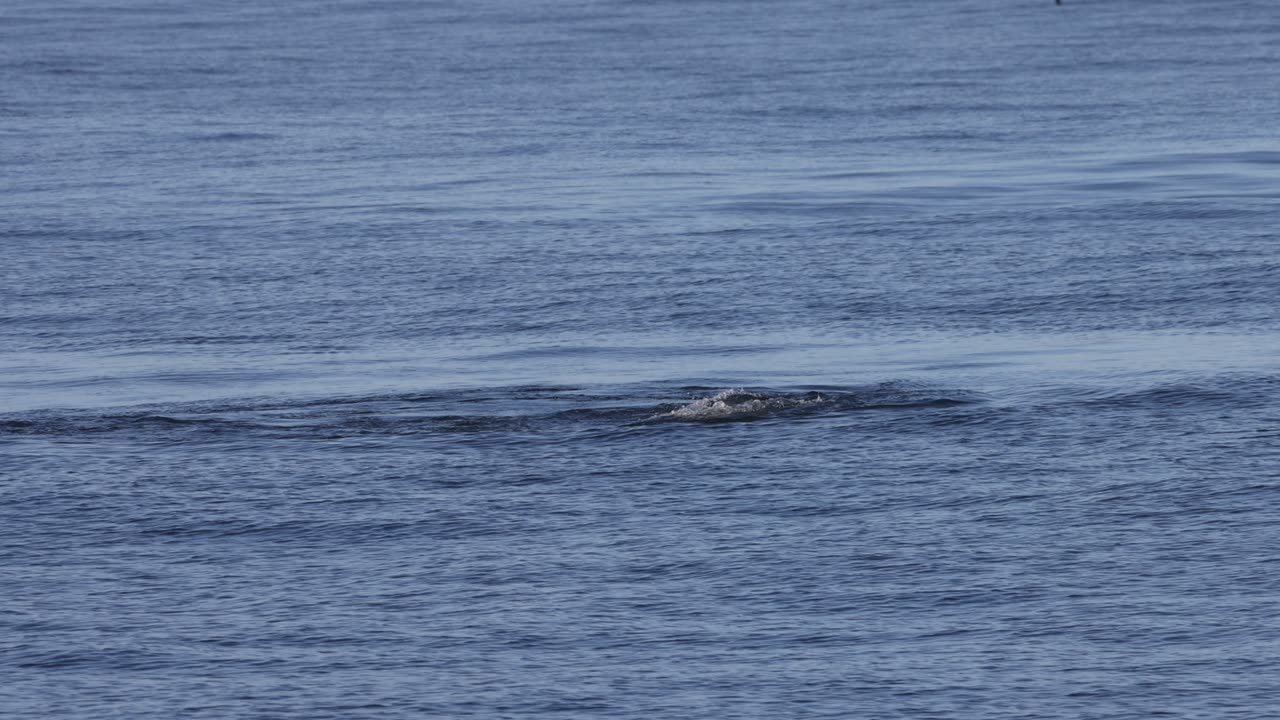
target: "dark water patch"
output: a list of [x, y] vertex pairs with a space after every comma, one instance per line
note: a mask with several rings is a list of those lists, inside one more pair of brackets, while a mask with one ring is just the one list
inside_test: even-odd
[[[760, 344], [752, 345], [717, 345], [641, 346], [571, 346], [537, 347], [473, 356], [477, 360], [513, 360], [563, 357], [570, 358], [597, 356], [633, 356], [642, 357], [656, 353], [671, 357], [688, 356], [746, 355], [770, 353], [785, 349], [795, 349], [795, 346], [785, 346]], [[669, 298], [678, 303], [679, 296]]]
[[1226, 205], [1218, 201], [1198, 199], [1181, 200], [1123, 201], [1105, 204], [1094, 208], [1092, 212], [1096, 219], [1160, 221], [1164, 220], [1187, 221], [1230, 220], [1263, 217], [1270, 212], [1267, 208], [1244, 205], [1237, 203]]
[[15, 667], [37, 669], [53, 672], [66, 670], [131, 671], [154, 671], [170, 669], [184, 664], [180, 656], [168, 652], [158, 652], [127, 648], [102, 647], [90, 649], [73, 649], [55, 650], [20, 645], [12, 649]]
[[194, 134], [189, 136], [189, 140], [197, 142], [208, 142], [212, 143], [256, 141], [271, 140], [279, 139], [281, 137], [275, 134], [258, 132], [235, 132], [229, 131], [225, 132], [206, 134]]
[[88, 441], [100, 435], [120, 435], [131, 441], [172, 441], [195, 435], [201, 436], [248, 433], [268, 426], [253, 422], [215, 417], [188, 416], [183, 418], [146, 414], [84, 414], [62, 415], [47, 413], [39, 413], [24, 419], [0, 419], [0, 437], [11, 435], [40, 436], [69, 441], [79, 440]]
[[200, 403], [149, 407], [135, 411], [41, 411], [0, 418], [0, 436], [44, 437], [66, 441], [113, 437], [136, 443], [229, 442], [237, 438], [285, 441], [451, 434], [530, 433], [553, 438], [566, 432], [616, 430], [632, 426], [668, 423], [714, 423], [798, 417], [880, 409], [945, 407], [982, 401], [982, 394], [903, 382], [890, 382], [854, 388], [825, 387], [807, 390], [722, 390], [686, 386], [681, 392], [706, 394], [684, 402], [655, 402], [654, 391], [666, 395], [672, 391], [656, 388], [602, 393], [571, 386], [541, 386], [301, 400], [294, 403], [268, 400], [236, 403]]
[[103, 64], [98, 62], [75, 64], [68, 62], [62, 62], [46, 60], [27, 61], [10, 65], [12, 69], [20, 71], [31, 71], [43, 74], [61, 77], [89, 76], [100, 75], [104, 73]]
[[1268, 375], [1231, 374], [1212, 378], [1197, 378], [1122, 389], [1109, 388], [1078, 391], [1081, 396], [1073, 401], [1101, 410], [1135, 409], [1140, 408], [1177, 410], [1196, 414], [1213, 411], [1248, 410], [1275, 406], [1280, 400], [1280, 378]]
[[356, 519], [341, 521], [330, 518], [278, 520], [269, 519], [247, 520], [240, 518], [187, 518], [179, 521], [169, 518], [134, 518], [131, 530], [119, 539], [126, 540], [128, 535], [152, 536], [174, 540], [190, 539], [266, 541], [283, 545], [325, 543], [393, 543], [417, 537], [429, 536], [444, 539], [454, 539], [495, 535], [514, 530], [528, 531], [527, 523], [513, 522], [514, 518], [486, 513], [448, 512], [432, 511], [426, 519], [397, 521], [363, 520]]
[[1159, 171], [1168, 173], [1184, 171], [1189, 168], [1222, 165], [1256, 165], [1263, 166], [1280, 165], [1280, 151], [1270, 150], [1243, 150], [1239, 151], [1184, 153], [1165, 153], [1108, 162], [1096, 168], [1103, 172]]

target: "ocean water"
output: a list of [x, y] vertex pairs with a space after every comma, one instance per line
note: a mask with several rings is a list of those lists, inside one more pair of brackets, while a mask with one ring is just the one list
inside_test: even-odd
[[983, 718], [1265, 718], [1280, 715], [1280, 236], [1280, 10], [1272, 0], [793, 0], [519, 0], [7, 1], [0, 5], [0, 714], [7, 718]]

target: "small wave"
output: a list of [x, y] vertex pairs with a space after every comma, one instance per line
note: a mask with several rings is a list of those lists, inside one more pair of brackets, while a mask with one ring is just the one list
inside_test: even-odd
[[751, 419], [814, 407], [831, 401], [820, 393], [811, 393], [798, 397], [789, 397], [736, 389], [722, 391], [712, 396], [698, 399], [651, 419], [667, 418], [676, 420], [710, 422]]
[[1272, 407], [1280, 390], [1280, 378], [1270, 375], [1227, 374], [1215, 377], [1186, 377], [1173, 382], [1160, 383], [1133, 388], [1113, 389], [1082, 393], [1079, 402], [1093, 407], [1116, 409], [1135, 407], [1156, 407], [1173, 409], [1202, 410], [1213, 408], [1228, 410]]
[[980, 398], [972, 392], [944, 391], [934, 387], [902, 382], [887, 382], [862, 388], [809, 390], [804, 392], [774, 392], [739, 389], [724, 390], [713, 395], [696, 399], [648, 418], [645, 422], [681, 421], [690, 422], [714, 422], [737, 421], [802, 414], [828, 410], [858, 410], [903, 407], [942, 406], [973, 402]]
[[875, 385], [784, 389], [719, 389], [712, 387], [685, 387], [678, 390], [694, 397], [684, 402], [670, 402], [672, 387], [593, 388], [533, 386], [294, 400], [268, 398], [136, 407], [107, 410], [45, 410], [0, 417], [0, 440], [24, 436], [87, 441], [108, 436], [143, 443], [226, 442], [232, 440], [329, 440], [352, 437], [512, 433], [557, 436], [581, 431], [618, 429], [672, 422], [711, 423], [792, 417], [820, 413], [950, 405], [982, 399], [973, 393], [902, 382], [888, 382]]
[[43, 436], [65, 438], [84, 438], [115, 433], [127, 433], [136, 437], [160, 440], [174, 440], [194, 433], [217, 434], [250, 431], [264, 426], [257, 423], [214, 416], [198, 417], [175, 417], [167, 415], [143, 413], [110, 413], [73, 412], [65, 414], [38, 413], [26, 418], [0, 418], [0, 436]]

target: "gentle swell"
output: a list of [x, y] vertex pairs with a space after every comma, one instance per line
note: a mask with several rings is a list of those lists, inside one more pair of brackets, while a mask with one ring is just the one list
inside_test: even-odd
[[811, 390], [802, 392], [775, 392], [732, 389], [696, 399], [647, 418], [645, 422], [715, 422], [738, 421], [819, 413], [882, 408], [950, 405], [977, 401], [981, 397], [969, 391], [946, 391], [931, 386], [897, 382], [890, 382], [859, 388]]
[[721, 423], [893, 407], [920, 407], [973, 402], [982, 398], [975, 393], [904, 383], [884, 383], [870, 386], [789, 390], [687, 388], [683, 391], [705, 393], [680, 402], [671, 402], [672, 388], [650, 387], [588, 393], [576, 388], [505, 388], [430, 394], [422, 393], [293, 401], [269, 400], [222, 404], [195, 404], [128, 408], [106, 411], [78, 410], [32, 412], [0, 417], [0, 437], [40, 437], [86, 441], [105, 436], [143, 443], [222, 442], [251, 438], [331, 440], [352, 437], [507, 432], [556, 434], [583, 429], [609, 430], [666, 423]]

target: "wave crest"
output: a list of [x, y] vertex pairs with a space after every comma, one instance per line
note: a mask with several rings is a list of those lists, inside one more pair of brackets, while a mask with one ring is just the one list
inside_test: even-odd
[[745, 420], [829, 411], [881, 409], [961, 404], [980, 400], [979, 394], [964, 391], [944, 390], [930, 385], [898, 381], [892, 381], [870, 386], [834, 389], [827, 388], [802, 392], [758, 391], [739, 388], [726, 390], [710, 396], [696, 399], [649, 418], [647, 422], [675, 421], [698, 422], [717, 422]]
[[772, 395], [740, 389], [730, 389], [709, 397], [697, 399], [657, 417], [690, 421], [724, 421], [757, 418], [829, 403], [829, 399], [820, 393], [813, 392], [800, 396]]

